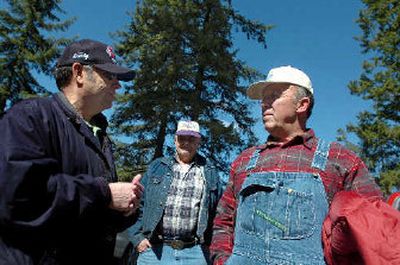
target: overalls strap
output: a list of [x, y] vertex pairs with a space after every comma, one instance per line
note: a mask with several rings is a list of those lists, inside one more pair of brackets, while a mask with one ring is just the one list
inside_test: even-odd
[[314, 154], [313, 160], [311, 165], [314, 169], [315, 168], [322, 170], [326, 170], [325, 169], [327, 163], [330, 147], [331, 143], [329, 142], [327, 142], [322, 139], [318, 139], [317, 149], [316, 150]]
[[255, 168], [256, 164], [260, 154], [261, 150], [262, 149], [256, 149], [254, 153], [252, 155], [246, 168], [246, 171], [250, 171], [251, 169]]

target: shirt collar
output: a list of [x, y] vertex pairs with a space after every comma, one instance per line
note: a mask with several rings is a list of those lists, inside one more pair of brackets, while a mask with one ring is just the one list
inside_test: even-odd
[[282, 147], [292, 146], [300, 144], [302, 144], [309, 149], [311, 149], [313, 144], [313, 139], [315, 138], [315, 134], [313, 130], [311, 129], [306, 129], [305, 133], [300, 134], [285, 142], [280, 142], [276, 140], [273, 136], [269, 135], [267, 139], [266, 143], [260, 146], [260, 149], [270, 148], [279, 146]]

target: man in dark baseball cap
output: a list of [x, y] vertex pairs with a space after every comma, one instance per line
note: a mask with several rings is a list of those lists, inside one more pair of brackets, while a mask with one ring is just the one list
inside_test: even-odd
[[117, 79], [124, 81], [129, 81], [133, 79], [134, 75], [134, 71], [128, 68], [124, 67], [118, 65], [116, 61], [116, 57], [111, 46], [100, 42], [88, 39], [83, 39], [72, 43], [68, 46], [66, 48], [61, 56], [58, 60], [57, 67], [70, 66], [76, 62], [80, 63], [83, 65], [92, 65], [97, 68], [112, 74], [116, 75]]
[[93, 40], [81, 40], [68, 45], [58, 61], [54, 74], [60, 92], [48, 97], [29, 99], [16, 104], [3, 115], [0, 120], [0, 216], [0, 264], [84, 265], [88, 264], [105, 265], [112, 265], [116, 264], [113, 254], [117, 233], [126, 229], [135, 222], [136, 210], [139, 205], [143, 189], [140, 180], [141, 176], [137, 175], [131, 183], [118, 181], [115, 169], [111, 142], [107, 134], [107, 119], [101, 112], [111, 107], [116, 95], [116, 90], [120, 88], [119, 80], [127, 81], [133, 79], [133, 71], [115, 64], [115, 56], [111, 47]]

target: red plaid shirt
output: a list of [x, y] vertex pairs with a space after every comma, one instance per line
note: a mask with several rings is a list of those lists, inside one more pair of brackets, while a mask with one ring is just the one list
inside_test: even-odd
[[[256, 167], [250, 171], [255, 172], [265, 171], [286, 172], [315, 172], [316, 169], [311, 167], [312, 162], [318, 141], [314, 134], [313, 130], [310, 129], [301, 136], [298, 136], [283, 144], [276, 142], [270, 136], [266, 144], [250, 148], [246, 150], [233, 162], [230, 174], [230, 178], [225, 191], [218, 205], [217, 214], [214, 220], [213, 233], [213, 237], [211, 247], [211, 255], [215, 265], [222, 265], [232, 253], [234, 241], [234, 232], [238, 194], [245, 179], [248, 173], [246, 168], [252, 155], [257, 149], [261, 149], [260, 155]], [[336, 192], [343, 190], [352, 190], [369, 197], [377, 197], [382, 199], [382, 194], [374, 179], [369, 173], [363, 161], [352, 152], [341, 145], [337, 143], [332, 143], [330, 149], [328, 159], [325, 170], [319, 172], [327, 194], [329, 205]]]

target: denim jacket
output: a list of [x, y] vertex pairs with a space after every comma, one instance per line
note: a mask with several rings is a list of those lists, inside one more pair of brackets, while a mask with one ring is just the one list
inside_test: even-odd
[[[138, 219], [136, 223], [127, 230], [131, 241], [135, 247], [145, 238], [151, 239], [158, 225], [162, 219], [165, 205], [172, 179], [174, 175], [173, 170], [173, 165], [177, 162], [173, 157], [169, 158], [162, 157], [157, 159], [152, 162], [143, 177], [142, 182], [145, 188], [140, 207], [138, 210]], [[212, 231], [212, 225], [215, 214], [218, 201], [222, 193], [222, 187], [216, 167], [208, 164], [205, 158], [197, 154], [194, 159], [194, 163], [204, 167], [205, 187], [205, 193], [200, 205], [199, 218], [197, 224], [196, 235], [200, 243], [209, 245], [211, 241]]]

